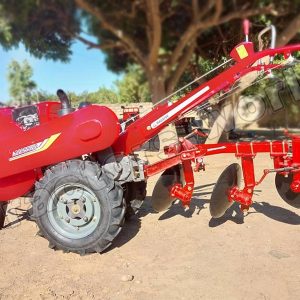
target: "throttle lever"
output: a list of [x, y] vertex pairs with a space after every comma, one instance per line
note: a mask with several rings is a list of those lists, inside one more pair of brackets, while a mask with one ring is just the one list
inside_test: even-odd
[[248, 19], [244, 19], [243, 23], [243, 27], [245, 36], [245, 41], [248, 42], [249, 42], [249, 36], [250, 26], [251, 24], [249, 20]]

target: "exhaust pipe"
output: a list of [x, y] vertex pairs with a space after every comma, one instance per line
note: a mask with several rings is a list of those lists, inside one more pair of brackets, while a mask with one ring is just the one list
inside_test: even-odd
[[61, 109], [58, 114], [61, 116], [66, 115], [74, 111], [74, 108], [72, 108], [71, 103], [67, 95], [62, 89], [58, 89], [57, 91], [57, 95], [61, 103]]

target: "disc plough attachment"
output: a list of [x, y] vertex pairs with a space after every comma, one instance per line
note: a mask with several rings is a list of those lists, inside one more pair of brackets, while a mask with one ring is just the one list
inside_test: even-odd
[[171, 206], [172, 202], [176, 200], [174, 196], [171, 191], [173, 186], [177, 186], [175, 185], [181, 183], [180, 173], [180, 169], [179, 165], [176, 165], [164, 171], [158, 180], [154, 188], [152, 196], [152, 207], [158, 212], [168, 209]]
[[[194, 186], [194, 172], [199, 172], [205, 170], [203, 159], [207, 156], [215, 155], [225, 153], [233, 153], [241, 161], [241, 165], [234, 163], [228, 166], [221, 174], [215, 185], [211, 196], [210, 205], [210, 213], [213, 218], [218, 218], [224, 215], [227, 209], [235, 202], [239, 203], [242, 211], [247, 211], [252, 203], [252, 199], [254, 188], [262, 182], [269, 173], [276, 173], [276, 178], [275, 180], [277, 191], [284, 201], [296, 208], [300, 208], [300, 137], [288, 135], [291, 140], [277, 141], [247, 142], [235, 143], [209, 144], [194, 145], [184, 138], [180, 138], [178, 142], [165, 148], [165, 152], [169, 157], [163, 161], [147, 166], [146, 171], [149, 176], [159, 172], [167, 166], [170, 166], [162, 175], [155, 187], [153, 197], [160, 199], [160, 203], [169, 203], [163, 207], [166, 209], [176, 198], [181, 200], [184, 206], [189, 206], [193, 194]], [[258, 153], [269, 153], [274, 165], [274, 169], [265, 169], [260, 179], [256, 182], [254, 167], [254, 159]], [[181, 164], [181, 175], [184, 179], [181, 183], [175, 182], [179, 179], [174, 171], [170, 172], [175, 165], [177, 170]], [[162, 182], [166, 183], [164, 186]]]
[[234, 202], [234, 194], [230, 194], [235, 190], [238, 191], [241, 186], [242, 174], [241, 167], [236, 163], [230, 165], [223, 171], [215, 185], [212, 193], [209, 207], [211, 216], [214, 218], [218, 218], [223, 216], [226, 211]]
[[277, 173], [275, 178], [275, 182], [276, 188], [279, 194], [284, 201], [288, 204], [296, 208], [300, 208], [300, 199], [299, 184], [299, 180], [296, 179], [300, 173], [293, 175], [292, 173], [284, 174]]

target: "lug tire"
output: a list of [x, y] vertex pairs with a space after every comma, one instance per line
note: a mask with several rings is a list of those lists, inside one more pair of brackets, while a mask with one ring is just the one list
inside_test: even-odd
[[[123, 188], [106, 175], [98, 164], [90, 161], [71, 160], [55, 165], [46, 171], [43, 178], [36, 184], [36, 188], [33, 199], [33, 213], [38, 225], [41, 235], [45, 237], [49, 242], [49, 247], [56, 250], [62, 250], [66, 252], [74, 252], [82, 255], [88, 253], [101, 252], [110, 246], [115, 237], [119, 234], [124, 223], [124, 218], [126, 206], [123, 197]], [[71, 193], [73, 185], [77, 192], [79, 186], [84, 193], [88, 193], [88, 197], [92, 197], [94, 203], [98, 208], [98, 216], [94, 216], [93, 220], [97, 219], [97, 225], [89, 224], [90, 228], [85, 234], [76, 236], [76, 232], [71, 232], [70, 225], [64, 225], [59, 219], [55, 221], [55, 202], [56, 204], [57, 215], [59, 215], [60, 202], [58, 191], [64, 190], [64, 186], [71, 187]], [[51, 211], [49, 208], [50, 203], [54, 203]], [[63, 224], [60, 229], [59, 224]], [[93, 213], [97, 210], [92, 209]], [[71, 234], [67, 233], [69, 229]]]

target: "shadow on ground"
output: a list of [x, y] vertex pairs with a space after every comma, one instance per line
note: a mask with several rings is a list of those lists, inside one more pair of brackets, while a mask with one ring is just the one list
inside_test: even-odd
[[271, 203], [263, 202], [256, 202], [252, 204], [252, 207], [257, 211], [255, 212], [263, 214], [266, 216], [276, 221], [292, 225], [300, 225], [300, 216], [296, 213], [285, 208], [280, 207], [269, 204]]
[[106, 249], [103, 253], [109, 252], [112, 249], [121, 247], [135, 237], [139, 231], [141, 227], [141, 222], [140, 218], [136, 215], [134, 215], [129, 218], [131, 219], [126, 220], [121, 232], [114, 240], [111, 246]]
[[[216, 183], [209, 183], [211, 184], [202, 185], [195, 187], [193, 197], [191, 200], [191, 206], [187, 209], [184, 208], [179, 200], [175, 201], [174, 204], [159, 217], [159, 220], [165, 220], [173, 217], [179, 215], [188, 218], [192, 217], [196, 213], [198, 216], [202, 210], [207, 208], [207, 206], [203, 206], [208, 203], [208, 199], [202, 199], [199, 197], [206, 195], [211, 195], [211, 187]], [[139, 217], [144, 217], [151, 213], [157, 213], [153, 209], [151, 205], [151, 197], [146, 197], [146, 198], [138, 214]]]
[[31, 217], [30, 218], [31, 213], [31, 209], [28, 210], [19, 208], [10, 208], [9, 210], [8, 208], [7, 215], [9, 217], [14, 217], [14, 220], [10, 222], [3, 226], [3, 229], [10, 228], [18, 225], [24, 220], [33, 221]]

